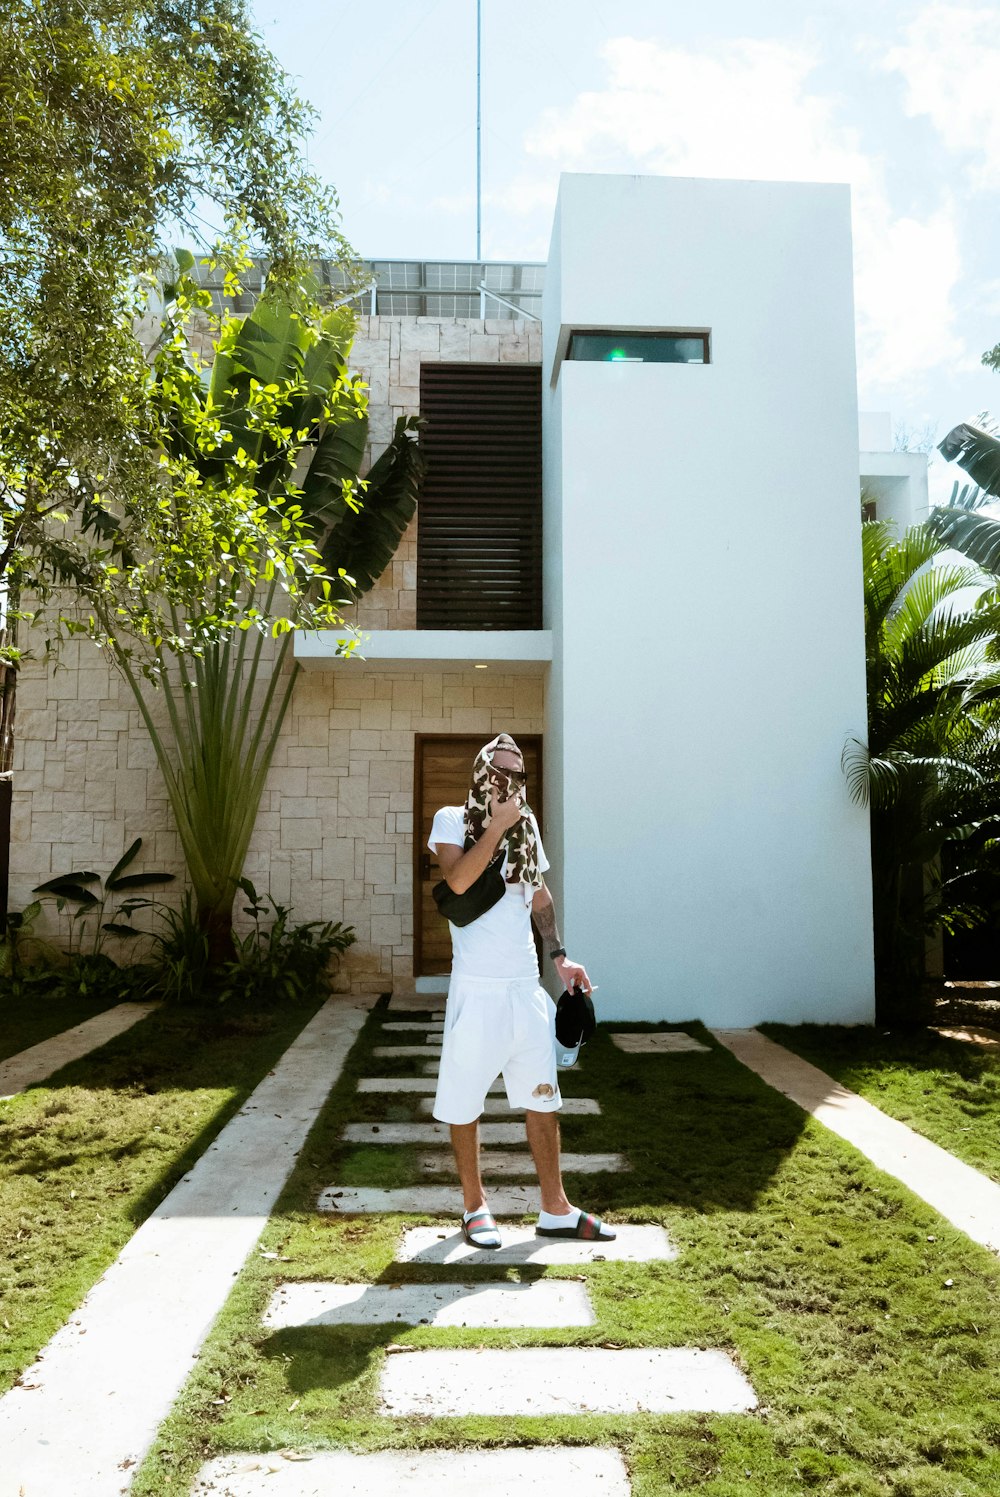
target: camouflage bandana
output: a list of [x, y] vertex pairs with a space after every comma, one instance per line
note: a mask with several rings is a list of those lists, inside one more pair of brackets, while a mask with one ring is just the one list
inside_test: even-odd
[[[519, 748], [509, 735], [502, 732], [480, 750], [474, 763], [472, 782], [465, 806], [465, 834], [467, 847], [478, 841], [491, 820], [490, 809], [493, 790], [489, 777], [493, 754], [499, 750], [521, 755]], [[517, 798], [522, 808], [522, 817], [500, 842], [498, 850], [506, 852], [508, 863], [506, 878], [507, 884], [523, 884], [532, 890], [541, 888], [543, 881], [538, 865], [538, 847], [523, 789], [517, 791]]]

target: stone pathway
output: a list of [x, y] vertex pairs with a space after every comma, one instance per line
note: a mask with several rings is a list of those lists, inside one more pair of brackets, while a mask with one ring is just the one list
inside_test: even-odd
[[75, 1026], [36, 1044], [0, 1062], [0, 1101], [7, 1100], [49, 1077], [64, 1066], [80, 1058], [122, 1034], [160, 1007], [159, 1003], [128, 1002], [116, 1005]]
[[609, 1036], [616, 1047], [626, 1053], [633, 1054], [658, 1054], [692, 1052], [710, 1053], [710, 1048], [695, 1038], [682, 1031], [669, 1031], [665, 1032], [616, 1032]]
[[753, 1029], [739, 1030], [714, 1029], [710, 1032], [747, 1067], [859, 1150], [880, 1169], [896, 1178], [976, 1242], [1000, 1253], [1000, 1185], [843, 1086], [816, 1067]]
[[[275, 1291], [265, 1316], [267, 1327], [398, 1324], [453, 1327], [570, 1329], [595, 1324], [585, 1269], [603, 1262], [673, 1260], [676, 1250], [661, 1226], [622, 1225], [614, 1242], [599, 1243], [537, 1237], [533, 1226], [502, 1224], [503, 1247], [487, 1253], [465, 1244], [457, 1224], [461, 1200], [456, 1183], [391, 1188], [328, 1186], [318, 1195], [317, 1210], [331, 1214], [430, 1214], [451, 1217], [451, 1225], [404, 1230], [396, 1256], [398, 1262], [455, 1266], [455, 1277], [423, 1284], [389, 1280], [378, 1284], [290, 1283]], [[597, 1347], [545, 1347], [447, 1350], [424, 1347], [384, 1359], [378, 1394], [381, 1413], [390, 1418], [689, 1412], [751, 1412], [757, 1400], [747, 1380], [724, 1352], [687, 1348], [620, 1350]], [[631, 1489], [618, 1451], [562, 1448], [518, 1451], [412, 1452], [363, 1456], [315, 1455], [307, 1463], [308, 1487], [294, 1485], [281, 1456], [230, 1457], [204, 1467], [192, 1497], [252, 1497], [264, 1493], [375, 1492], [397, 1488], [412, 1496], [458, 1489], [463, 1477], [500, 1497], [513, 1497], [526, 1487], [579, 1497], [625, 1497]], [[536, 1213], [539, 1193], [522, 1121], [481, 1123], [484, 1177], [511, 1175], [516, 1183], [492, 1185], [489, 1202], [498, 1219]], [[436, 1142], [440, 1148], [417, 1156], [417, 1171], [455, 1176], [447, 1126], [428, 1120], [348, 1122], [340, 1132], [344, 1143], [388, 1147]], [[376, 1061], [420, 1059], [440, 1051], [440, 1022], [414, 1018], [382, 1022], [392, 1038], [408, 1030], [414, 1042], [374, 1046]], [[366, 1076], [358, 1082], [359, 1095], [410, 1096], [416, 1113], [431, 1113], [434, 1079]], [[476, 1272], [511, 1265], [578, 1265], [582, 1279], [477, 1280]], [[629, 1169], [623, 1154], [566, 1153], [563, 1158], [566, 1174]], [[562, 1109], [569, 1117], [600, 1115], [597, 1100], [580, 1097]], [[490, 1100], [486, 1114], [513, 1116], [504, 1099]], [[671, 1048], [706, 1048], [683, 1034]], [[437, 1058], [425, 1068], [436, 1073]]]
[[[602, 1262], [648, 1262], [673, 1260], [679, 1255], [664, 1229], [656, 1225], [618, 1224], [616, 1240], [600, 1244], [585, 1241], [538, 1238], [534, 1228], [505, 1224], [502, 1232], [503, 1246], [490, 1252], [490, 1265], [558, 1264], [569, 1265]], [[483, 1252], [467, 1244], [458, 1228], [417, 1227], [406, 1230], [397, 1255], [397, 1261], [448, 1264], [466, 1261], [483, 1266]], [[452, 1204], [455, 1190], [449, 1187]], [[498, 1192], [492, 1191], [491, 1198], [495, 1200]]]
[[400, 1322], [409, 1325], [429, 1324], [437, 1326], [487, 1328], [539, 1328], [591, 1326], [596, 1321], [584, 1283], [562, 1280], [541, 1280], [528, 1283], [457, 1282], [445, 1284], [354, 1284], [306, 1283], [290, 1284], [275, 1292], [263, 1323], [270, 1328], [310, 1325], [380, 1325]]
[[934, 1026], [935, 1032], [944, 1037], [978, 1045], [986, 1048], [995, 1049], [1000, 1048], [1000, 1033], [987, 1027], [970, 1025], [959, 1027], [946, 1027]]
[[339, 1073], [367, 1015], [364, 1008], [333, 998], [321, 1008], [193, 1168], [138, 1230], [69, 1320], [12, 1390], [0, 1399], [0, 1497], [116, 1497], [128, 1483], [127, 1473], [143, 1457], [188, 1375], [206, 1335], [263, 1228], [305, 1138]]
[[[580, 1153], [562, 1151], [562, 1169], [566, 1174], [619, 1173], [631, 1171], [631, 1164], [622, 1153]], [[416, 1166], [422, 1176], [429, 1174], [445, 1174], [458, 1179], [451, 1149], [442, 1149], [420, 1153], [416, 1159]], [[522, 1151], [491, 1150], [489, 1157], [490, 1177], [501, 1176], [523, 1175], [525, 1171], [525, 1157]]]
[[[575, 1116], [599, 1116], [602, 1110], [596, 1100], [589, 1098], [564, 1098], [560, 1113], [560, 1117]], [[506, 1100], [487, 1097], [483, 1116], [523, 1117], [525, 1108], [511, 1108]], [[433, 1115], [433, 1096], [428, 1096], [419, 1102], [419, 1111]]]
[[357, 1456], [343, 1451], [311, 1454], [304, 1465], [298, 1453], [222, 1457], [204, 1467], [192, 1490], [192, 1497], [321, 1497], [386, 1497], [397, 1492], [406, 1497], [444, 1497], [464, 1491], [496, 1497], [522, 1497], [527, 1491], [551, 1497], [630, 1497], [630, 1483], [619, 1451], [589, 1447], [457, 1451], [383, 1452]]
[[386, 1415], [435, 1417], [552, 1415], [608, 1413], [750, 1412], [757, 1404], [747, 1381], [724, 1352], [686, 1348], [615, 1350], [592, 1347], [540, 1348], [428, 1351], [387, 1358], [380, 1382], [381, 1405]]

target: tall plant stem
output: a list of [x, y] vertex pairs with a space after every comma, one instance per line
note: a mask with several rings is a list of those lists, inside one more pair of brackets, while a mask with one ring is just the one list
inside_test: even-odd
[[[174, 815], [195, 894], [199, 918], [208, 936], [212, 958], [219, 962], [231, 953], [231, 915], [234, 892], [244, 864], [266, 780], [289, 707], [298, 670], [285, 671], [293, 636], [284, 635], [277, 650], [254, 726], [250, 727], [263, 653], [263, 638], [258, 635], [247, 670], [245, 638], [210, 647], [191, 667], [179, 659], [162, 676], [168, 726], [163, 732], [153, 718], [146, 691], [126, 655], [119, 651], [118, 662], [134, 696], [153, 745]], [[182, 711], [176, 699], [177, 686], [170, 673], [175, 667], [183, 700]]]

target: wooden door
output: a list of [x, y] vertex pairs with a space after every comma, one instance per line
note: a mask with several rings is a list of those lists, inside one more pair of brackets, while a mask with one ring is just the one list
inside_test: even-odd
[[[414, 976], [447, 975], [451, 966], [451, 944], [448, 923], [440, 916], [431, 894], [432, 885], [442, 877], [437, 860], [426, 845], [435, 812], [444, 805], [464, 805], [468, 793], [473, 762], [484, 741], [481, 736], [457, 735], [440, 736], [417, 734], [415, 742], [414, 833]], [[527, 795], [544, 840], [541, 775], [542, 739], [537, 735], [518, 735], [516, 740], [523, 753], [528, 780]]]

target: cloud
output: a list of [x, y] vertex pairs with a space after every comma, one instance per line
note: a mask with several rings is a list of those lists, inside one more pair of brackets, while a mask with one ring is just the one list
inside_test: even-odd
[[581, 93], [567, 107], [546, 109], [525, 135], [525, 149], [538, 165], [537, 178], [524, 174], [506, 189], [506, 210], [533, 218], [540, 202], [550, 202], [558, 170], [626, 171], [744, 179], [848, 182], [852, 187], [859, 363], [861, 384], [873, 390], [888, 387], [902, 395], [943, 364], [972, 362], [955, 332], [953, 296], [962, 265], [952, 202], [945, 196], [923, 217], [893, 215], [883, 159], [864, 148], [860, 132], [845, 116], [845, 100], [812, 87], [811, 78], [822, 58], [815, 48], [785, 41], [737, 39], [705, 51], [622, 36], [601, 48], [609, 71], [606, 87]]
[[995, 6], [979, 7], [934, 3], [919, 10], [906, 29], [904, 43], [889, 50], [882, 64], [887, 71], [900, 73], [905, 83], [905, 110], [912, 117], [927, 116], [948, 150], [969, 155], [965, 171], [970, 185], [977, 190], [995, 190], [1000, 184], [1000, 13]]
[[855, 208], [855, 282], [859, 375], [863, 382], [890, 388], [902, 398], [912, 392], [923, 374], [947, 364], [953, 369], [979, 368], [979, 359], [970, 354], [954, 331], [953, 294], [960, 276], [961, 256], [952, 211], [946, 207], [922, 221], [907, 217], [892, 219], [884, 201], [868, 193]]
[[736, 40], [703, 53], [624, 36], [607, 42], [601, 51], [611, 71], [607, 89], [580, 94], [567, 111], [548, 110], [525, 141], [530, 154], [559, 157], [564, 169], [598, 169], [623, 155], [651, 172], [780, 180], [847, 181], [861, 158], [854, 132], [834, 125], [834, 102], [805, 92], [805, 81], [819, 60], [812, 50], [780, 42]]

